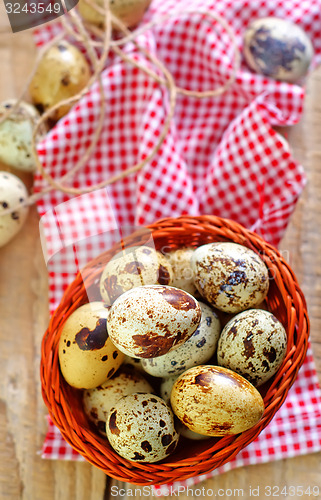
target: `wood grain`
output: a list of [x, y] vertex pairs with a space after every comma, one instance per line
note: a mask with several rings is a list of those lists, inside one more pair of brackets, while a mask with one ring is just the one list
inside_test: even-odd
[[[42, 460], [39, 454], [46, 431], [46, 410], [42, 400], [39, 373], [40, 343], [48, 321], [47, 275], [39, 238], [38, 219], [37, 211], [34, 206], [30, 211], [27, 222], [20, 234], [9, 244], [0, 250], [0, 362], [1, 370], [0, 393], [0, 498], [8, 500], [101, 500], [114, 497], [118, 488], [124, 489], [122, 498], [132, 498], [136, 488], [108, 478], [100, 471], [87, 463], [63, 462]], [[319, 377], [321, 381], [321, 246], [320, 228], [321, 212], [321, 99], [321, 70], [317, 69], [308, 80], [306, 105], [303, 119], [300, 124], [286, 130], [294, 155], [306, 168], [308, 183], [293, 215], [281, 247], [297, 275], [307, 299], [311, 323], [311, 339]], [[202, 496], [209, 497], [221, 489], [221, 498], [249, 497], [249, 488], [260, 488], [260, 497], [264, 498], [264, 487], [270, 486], [302, 485], [306, 487], [321, 486], [320, 453], [262, 465], [250, 466], [230, 472], [192, 487], [190, 491], [180, 495], [181, 500], [189, 498], [203, 488]], [[2, 32], [8, 28], [8, 22], [1, 2], [0, 9], [0, 59], [1, 63], [0, 100], [19, 95], [33, 63], [35, 51], [30, 31], [14, 34]], [[145, 492], [136, 491], [136, 499], [153, 498]], [[19, 174], [31, 189], [32, 181], [31, 176]]]

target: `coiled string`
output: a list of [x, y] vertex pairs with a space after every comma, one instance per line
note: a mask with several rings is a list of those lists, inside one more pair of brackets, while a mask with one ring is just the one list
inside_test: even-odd
[[[79, 44], [83, 47], [93, 69], [92, 75], [86, 86], [77, 94], [56, 104], [43, 113], [36, 122], [33, 130], [32, 149], [36, 171], [41, 175], [48, 185], [38, 192], [32, 194], [22, 203], [14, 207], [1, 211], [1, 215], [14, 212], [23, 206], [29, 206], [35, 203], [52, 190], [57, 190], [73, 196], [88, 193], [107, 186], [139, 171], [154, 158], [161, 147], [169, 131], [175, 113], [176, 101], [179, 94], [200, 99], [205, 98], [214, 98], [223, 94], [234, 84], [241, 60], [234, 32], [225, 20], [221, 16], [214, 12], [202, 10], [178, 10], [162, 16], [156, 17], [151, 21], [131, 31], [117, 18], [112, 14], [109, 4], [109, 0], [104, 0], [104, 8], [100, 8], [91, 0], [86, 0], [87, 4], [91, 6], [96, 12], [104, 16], [104, 30], [83, 20], [76, 9], [72, 9], [59, 19], [61, 27], [61, 33], [44, 46], [39, 52], [33, 69], [20, 96], [13, 107], [4, 113], [0, 119], [0, 123], [8, 118], [18, 107], [28, 90], [30, 83], [36, 72], [40, 61], [51, 47], [67, 37]], [[168, 92], [168, 112], [158, 139], [147, 157], [122, 172], [107, 178], [95, 185], [78, 188], [73, 187], [68, 184], [80, 169], [84, 167], [90, 158], [99, 140], [103, 126], [105, 115], [105, 101], [102, 74], [111, 50], [124, 61], [134, 66], [145, 73], [160, 85], [166, 88]], [[138, 37], [145, 32], [174, 18], [182, 16], [191, 16], [196, 15], [205, 17], [211, 22], [218, 23], [229, 37], [233, 50], [232, 70], [229, 77], [223, 85], [212, 90], [204, 91], [194, 91], [177, 86], [171, 73], [157, 57], [137, 42]], [[37, 147], [41, 131], [51, 115], [61, 107], [74, 105], [84, 97], [96, 81], [98, 83], [100, 98], [99, 118], [90, 143], [79, 161], [63, 176], [57, 179], [48, 173], [44, 167], [37, 153]], [[130, 42], [136, 47], [158, 71], [138, 61], [125, 52], [121, 47]], [[118, 31], [122, 34], [121, 38], [113, 39], [113, 27], [117, 27]]]

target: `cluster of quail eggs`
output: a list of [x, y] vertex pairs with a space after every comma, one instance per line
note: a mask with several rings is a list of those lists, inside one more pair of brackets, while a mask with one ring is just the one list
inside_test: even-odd
[[259, 389], [277, 372], [284, 359], [287, 347], [287, 338], [284, 326], [264, 305], [269, 289], [269, 271], [261, 257], [254, 251], [242, 245], [230, 242], [214, 242], [191, 248], [182, 248], [163, 253], [149, 246], [131, 247], [116, 254], [106, 265], [100, 275], [99, 286], [101, 301], [86, 304], [73, 311], [62, 326], [59, 348], [59, 361], [62, 374], [68, 384], [82, 391], [83, 409], [95, 431], [107, 438], [113, 449], [122, 457], [135, 462], [159, 462], [174, 452], [180, 439], [203, 439], [241, 433], [255, 425], [263, 415], [264, 403]]

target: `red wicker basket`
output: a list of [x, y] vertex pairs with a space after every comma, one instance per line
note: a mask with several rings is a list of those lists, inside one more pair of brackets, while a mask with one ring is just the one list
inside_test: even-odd
[[[188, 447], [184, 446], [184, 440], [178, 447], [176, 452], [164, 461], [152, 464], [135, 463], [121, 458], [110, 446], [108, 441], [93, 431], [82, 410], [80, 392], [68, 386], [61, 375], [58, 359], [58, 344], [62, 327], [67, 317], [78, 307], [92, 297], [98, 287], [99, 277], [106, 263], [120, 246], [102, 254], [88, 264], [69, 286], [52, 317], [42, 342], [41, 375], [43, 398], [53, 421], [69, 444], [91, 463], [113, 478], [138, 485], [161, 484], [184, 479], [209, 472], [229, 461], [242, 449], [255, 439], [271, 420], [284, 401], [304, 360], [308, 344], [309, 324], [305, 300], [293, 272], [278, 250], [266, 242], [262, 238], [233, 221], [211, 216], [196, 217], [184, 216], [176, 219], [170, 218], [164, 219], [148, 227], [157, 249], [174, 249], [185, 246], [196, 246], [215, 241], [231, 241], [245, 245], [258, 253], [265, 262], [269, 270], [271, 280], [267, 303], [269, 309], [285, 326], [288, 337], [287, 354], [282, 365], [276, 374], [268, 383], [263, 395], [265, 406], [265, 412], [259, 423], [249, 430], [238, 435], [216, 438], [195, 442], [189, 441]], [[148, 233], [143, 228], [125, 239], [126, 246], [144, 244]]]

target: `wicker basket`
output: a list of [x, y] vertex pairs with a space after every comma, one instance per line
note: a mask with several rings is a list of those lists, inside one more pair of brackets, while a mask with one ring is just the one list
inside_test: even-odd
[[[259, 253], [269, 269], [271, 281], [267, 302], [269, 310], [284, 324], [288, 337], [288, 349], [284, 362], [276, 374], [267, 384], [262, 395], [265, 403], [265, 412], [259, 423], [249, 430], [238, 435], [216, 438], [195, 442], [189, 441], [188, 446], [182, 441], [173, 455], [169, 456], [166, 460], [152, 464], [130, 462], [120, 457], [110, 446], [108, 442], [93, 431], [82, 410], [80, 392], [67, 385], [60, 372], [58, 358], [58, 345], [62, 325], [71, 312], [84, 303], [94, 294], [103, 268], [112, 255], [121, 248], [115, 247], [88, 264], [69, 286], [52, 317], [42, 342], [41, 373], [43, 397], [52, 419], [68, 443], [91, 463], [113, 478], [138, 485], [161, 484], [184, 479], [209, 472], [229, 461], [242, 449], [255, 439], [271, 420], [286, 398], [289, 389], [296, 378], [298, 371], [304, 360], [308, 344], [309, 324], [305, 300], [292, 271], [279, 252], [257, 235], [232, 221], [212, 216], [204, 216], [196, 217], [185, 216], [175, 219], [164, 219], [148, 227], [157, 249], [174, 249], [185, 246], [196, 246], [215, 241], [231, 241], [242, 244]], [[147, 235], [146, 230], [141, 230], [126, 238], [126, 246], [145, 244]]]

